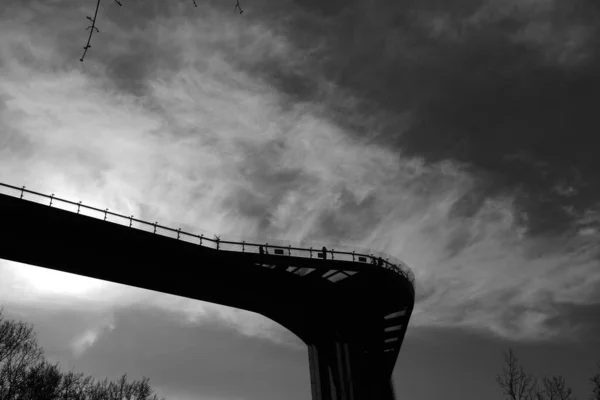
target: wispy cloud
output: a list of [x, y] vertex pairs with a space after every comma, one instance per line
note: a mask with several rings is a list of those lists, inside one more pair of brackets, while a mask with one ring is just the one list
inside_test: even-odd
[[[309, 76], [310, 64], [289, 36], [260, 17], [241, 18], [213, 6], [185, 7], [182, 2], [161, 11], [150, 6], [127, 28], [121, 9], [101, 11], [103, 34], [97, 36], [83, 66], [79, 64], [72, 37], [80, 9], [57, 3], [55, 13], [44, 19], [39, 9], [12, 5], [9, 14], [13, 20], [0, 26], [0, 126], [0, 180], [62, 197], [187, 230], [235, 236], [278, 237], [291, 240], [336, 241], [382, 250], [406, 260], [418, 277], [418, 300], [412, 323], [416, 326], [455, 326], [481, 330], [508, 338], [537, 339], [568, 334], [574, 328], [556, 320], [561, 304], [597, 304], [600, 279], [595, 208], [563, 232], [532, 235], [516, 191], [481, 191], [493, 178], [454, 158], [433, 161], [390, 145], [389, 115], [382, 111], [376, 120], [366, 115], [356, 91], [350, 91], [323, 75]], [[183, 314], [192, 323], [213, 312], [220, 312], [222, 319], [233, 321], [243, 333], [284, 341], [265, 318], [215, 308], [196, 302], [100, 282], [66, 278], [4, 262], [0, 268], [3, 302], [22, 300], [25, 292], [32, 303], [107, 310], [149, 299], [155, 306]], [[79, 352], [93, 344], [102, 328], [91, 327], [73, 342]], [[409, 106], [401, 119], [393, 119], [397, 135], [419, 123]], [[302, 96], [293, 97], [284, 87], [307, 88]], [[333, 107], [347, 114], [347, 122], [334, 118]], [[357, 136], [352, 114], [366, 133]], [[436, 22], [431, 29], [443, 30], [446, 25]], [[24, 25], [28, 21], [38, 21], [33, 30]]]

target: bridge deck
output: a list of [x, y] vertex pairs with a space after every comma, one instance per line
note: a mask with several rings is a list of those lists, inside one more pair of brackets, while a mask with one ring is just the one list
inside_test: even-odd
[[[104, 218], [95, 218], [81, 213], [84, 206], [66, 201], [79, 209], [68, 211], [55, 207], [60, 201], [49, 195], [47, 204], [13, 196], [0, 194], [0, 208], [3, 212], [1, 228], [0, 258], [133, 286], [244, 309], [262, 314], [278, 322], [299, 336], [308, 345], [339, 342], [350, 343], [355, 373], [367, 364], [380, 375], [389, 380], [404, 337], [414, 302], [414, 290], [411, 272], [405, 266], [386, 262], [367, 254], [347, 252], [333, 252], [325, 259], [317, 257], [317, 250], [237, 242], [229, 242], [192, 235], [197, 241], [183, 239], [186, 234], [177, 230], [174, 237], [160, 235], [156, 225], [145, 223], [155, 229], [135, 229], [132, 217], [127, 225], [111, 221], [106, 210], [96, 210], [105, 213]], [[343, 392], [320, 397], [318, 390], [312, 394], [314, 399], [345, 399]], [[311, 365], [311, 377], [314, 363], [324, 363], [315, 355]], [[328, 368], [335, 368], [334, 361], [328, 360]], [[269, 254], [259, 254], [259, 245]]]

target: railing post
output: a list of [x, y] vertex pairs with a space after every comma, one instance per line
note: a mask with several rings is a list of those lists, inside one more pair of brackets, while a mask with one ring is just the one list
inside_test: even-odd
[[245, 252], [245, 241], [242, 241], [242, 251]]
[[130, 215], [129, 220], [130, 218], [130, 222], [129, 227], [132, 227], [132, 223], [133, 215]]
[[20, 199], [22, 199], [24, 195], [24, 191], [26, 187], [27, 186], [22, 186]]
[[79, 201], [78, 203], [78, 207], [77, 214], [81, 213], [80, 212], [80, 209], [82, 202], [83, 201]]
[[288, 245], [288, 255], [291, 256], [291, 245]]
[[353, 251], [352, 254], [352, 259], [354, 263], [355, 260], [355, 251]]
[[152, 233], [156, 234], [157, 226], [157, 220], [154, 224], [154, 232]]
[[49, 205], [51, 208], [52, 205], [54, 194], [51, 194], [51, 197]]
[[104, 212], [105, 212], [104, 222], [105, 221], [107, 220], [107, 213], [109, 209], [107, 207]]

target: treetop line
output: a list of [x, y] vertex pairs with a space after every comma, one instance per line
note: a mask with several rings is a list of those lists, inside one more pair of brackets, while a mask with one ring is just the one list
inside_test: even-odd
[[[82, 63], [83, 61], [88, 49], [92, 47], [90, 44], [92, 36], [94, 32], [100, 33], [100, 32], [96, 25], [97, 16], [101, 0], [97, 0], [97, 2], [95, 10], [94, 17], [86, 16], [87, 19], [91, 21], [92, 24], [85, 29], [90, 31], [87, 42], [84, 48], [84, 52], [80, 60]], [[239, 15], [243, 13], [239, 0], [237, 0], [234, 9], [235, 11], [239, 11]], [[122, 6], [122, 2], [118, 0], [114, 0], [115, 3], [121, 7]], [[195, 7], [198, 7], [196, 0], [192, 0]]]

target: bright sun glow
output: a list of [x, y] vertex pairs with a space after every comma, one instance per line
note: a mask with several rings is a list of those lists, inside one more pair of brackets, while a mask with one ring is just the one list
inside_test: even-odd
[[18, 278], [41, 294], [54, 294], [70, 296], [80, 296], [99, 289], [108, 283], [99, 280], [43, 268], [34, 267], [26, 265], [20, 265], [16, 272]]

